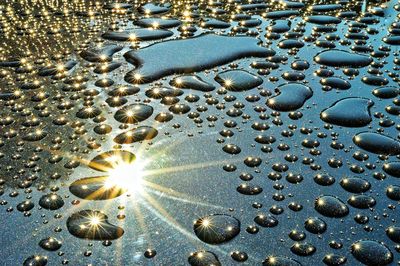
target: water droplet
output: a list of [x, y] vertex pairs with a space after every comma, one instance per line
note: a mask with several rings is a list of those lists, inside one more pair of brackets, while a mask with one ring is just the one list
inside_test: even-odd
[[205, 216], [195, 221], [193, 228], [198, 238], [207, 243], [212, 244], [220, 244], [228, 241], [232, 239], [239, 234], [240, 230], [240, 221], [233, 217], [228, 215], [222, 214], [215, 214], [213, 215]]
[[108, 217], [103, 213], [99, 211], [87, 210], [83, 210], [78, 212], [71, 215], [67, 220], [67, 227], [69, 232], [73, 235], [79, 238], [83, 238], [93, 240], [113, 240], [121, 237], [124, 233], [123, 229], [108, 222]]
[[351, 249], [352, 254], [357, 260], [366, 265], [386, 265], [390, 264], [393, 260], [393, 256], [391, 252], [385, 245], [373, 240], [361, 240], [352, 244]]

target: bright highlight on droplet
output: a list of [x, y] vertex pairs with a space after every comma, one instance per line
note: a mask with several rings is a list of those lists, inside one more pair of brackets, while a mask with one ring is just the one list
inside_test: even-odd
[[100, 222], [100, 221], [99, 217], [93, 216], [95, 217], [90, 218], [90, 224], [94, 226], [98, 225]]
[[204, 219], [202, 222], [202, 226], [207, 227], [210, 225], [210, 221], [208, 219]]
[[146, 164], [142, 161], [136, 159], [134, 163], [116, 162], [114, 168], [108, 171], [108, 177], [104, 185], [106, 189], [109, 189], [117, 187], [127, 190], [129, 192], [140, 192], [143, 188], [143, 181], [144, 173], [143, 169]]

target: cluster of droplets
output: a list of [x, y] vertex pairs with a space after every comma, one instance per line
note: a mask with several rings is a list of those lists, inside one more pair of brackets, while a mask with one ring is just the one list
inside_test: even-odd
[[[400, 175], [400, 144], [396, 117], [400, 114], [399, 85], [400, 5], [393, 0], [383, 4], [343, 0], [332, 4], [316, 4], [311, 1], [196, 1], [145, 3], [64, 2], [58, 6], [7, 2], [0, 7], [3, 40], [0, 50], [0, 103], [2, 107], [0, 121], [0, 203], [13, 218], [13, 206], [26, 217], [41, 213], [44, 225], [50, 221], [53, 231], [34, 232], [41, 251], [25, 258], [24, 265], [45, 265], [54, 259], [53, 251], [67, 264], [74, 253], [64, 249], [64, 227], [74, 237], [91, 241], [101, 241], [104, 248], [132, 236], [128, 222], [143, 223], [138, 216], [124, 211], [127, 206], [117, 201], [133, 198], [149, 209], [143, 200], [161, 186], [141, 179], [137, 158], [158, 152], [185, 162], [184, 154], [168, 154], [165, 143], [169, 141], [176, 148], [186, 141], [192, 162], [203, 161], [203, 150], [210, 162], [203, 163], [199, 172], [214, 164], [221, 166], [210, 183], [205, 182], [196, 188], [204, 197], [221, 198], [220, 206], [202, 210], [200, 216], [185, 205], [186, 199], [175, 199], [182, 207], [176, 221], [165, 211], [159, 213], [181, 234], [181, 245], [193, 250], [169, 259], [166, 251], [174, 248], [168, 237], [172, 233], [160, 230], [162, 246], [157, 252], [149, 240], [142, 247], [141, 256], [163, 264], [218, 265], [239, 262], [268, 265], [300, 265], [307, 263], [333, 265], [361, 263], [368, 265], [386, 265], [394, 262], [400, 249], [400, 228], [397, 224], [396, 204], [400, 199], [400, 188], [395, 181]], [[86, 257], [102, 256], [89, 248], [82, 254]], [[179, 190], [181, 180], [161, 192]], [[173, 175], [172, 166], [158, 172]], [[208, 140], [197, 145], [195, 135]], [[209, 194], [213, 187], [219, 188], [219, 194]], [[114, 223], [115, 202], [118, 214]], [[191, 238], [197, 245], [187, 244]], [[110, 204], [111, 208], [98, 208]], [[147, 222], [152, 232], [152, 222]]]

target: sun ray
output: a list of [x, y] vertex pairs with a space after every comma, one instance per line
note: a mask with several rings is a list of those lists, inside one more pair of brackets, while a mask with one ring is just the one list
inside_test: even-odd
[[175, 173], [185, 171], [193, 170], [215, 166], [219, 166], [223, 164], [231, 163], [240, 162], [244, 160], [244, 158], [237, 158], [239, 159], [226, 160], [203, 162], [185, 165], [156, 169], [149, 170], [145, 170], [144, 172], [146, 176], [155, 176], [163, 174], [171, 173]]
[[167, 198], [172, 200], [190, 204], [195, 205], [207, 207], [210, 207], [216, 209], [225, 209], [224, 207], [210, 204], [209, 203], [205, 203], [199, 200], [198, 201], [194, 201], [183, 198], [173, 196], [157, 191], [150, 190], [149, 193], [151, 193], [163, 198]]

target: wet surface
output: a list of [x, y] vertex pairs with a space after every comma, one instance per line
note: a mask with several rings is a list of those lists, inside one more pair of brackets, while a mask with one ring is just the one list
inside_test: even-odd
[[400, 3], [393, 1], [222, 1], [119, 2], [105, 1], [5, 1], [0, 4], [0, 177], [1, 265], [293, 265], [397, 265], [400, 261], [400, 233], [398, 205], [400, 200], [399, 79], [400, 57]]

